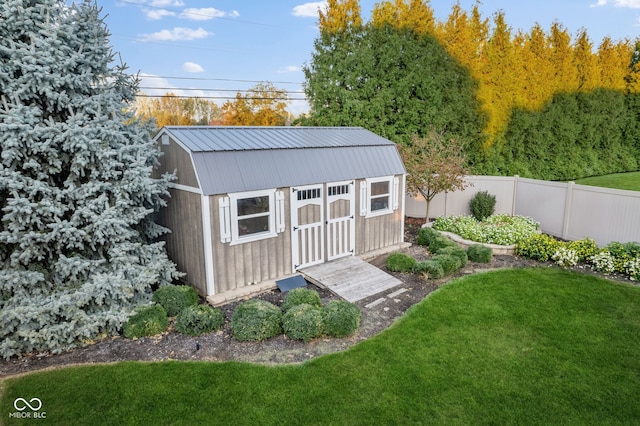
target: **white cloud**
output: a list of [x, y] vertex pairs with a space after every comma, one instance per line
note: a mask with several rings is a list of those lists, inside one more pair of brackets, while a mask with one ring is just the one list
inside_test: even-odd
[[278, 70], [278, 73], [284, 73], [297, 72], [301, 70], [302, 69], [298, 66], [290, 65], [288, 66], [287, 66]]
[[226, 17], [236, 17], [240, 14], [236, 11], [227, 12], [213, 8], [187, 8], [182, 11], [179, 17], [181, 18], [200, 21], [203, 20], [210, 20], [215, 18]]
[[326, 11], [327, 5], [327, 1], [320, 1], [318, 2], [310, 2], [293, 7], [292, 13], [294, 16], [301, 17], [318, 17], [318, 10]]
[[163, 9], [143, 9], [143, 12], [149, 20], [158, 20], [164, 18], [162, 17], [171, 16], [175, 16], [175, 12], [170, 11]]
[[204, 72], [204, 68], [200, 65], [196, 63], [192, 62], [185, 62], [182, 66], [183, 71], [191, 73], [197, 73]]
[[184, 2], [180, 0], [152, 0], [148, 3], [150, 6], [157, 7], [179, 7], [184, 5]]
[[181, 41], [205, 38], [213, 34], [201, 28], [196, 30], [182, 27], [176, 27], [171, 30], [161, 30], [161, 31], [149, 34], [143, 34], [138, 37], [138, 41], [142, 42], [165, 41]]
[[609, 5], [613, 5], [614, 7], [625, 8], [640, 9], [640, 0], [598, 0], [596, 4], [591, 4], [590, 7], [597, 7]]

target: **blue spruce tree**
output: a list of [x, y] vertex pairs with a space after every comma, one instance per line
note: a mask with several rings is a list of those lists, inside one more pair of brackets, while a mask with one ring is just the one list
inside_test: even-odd
[[108, 40], [109, 34], [96, 5], [87, 2], [69, 8], [63, 0], [3, 0], [0, 6], [0, 355], [6, 358], [34, 351], [58, 352], [118, 331], [135, 307], [149, 302], [152, 287], [168, 284], [177, 276], [175, 266], [168, 260], [162, 243], [152, 241], [166, 230], [153, 223], [152, 214], [163, 205], [169, 176], [154, 178], [151, 171], [159, 159], [148, 128], [126, 111], [138, 87], [137, 79], [126, 74], [124, 65], [116, 65]]

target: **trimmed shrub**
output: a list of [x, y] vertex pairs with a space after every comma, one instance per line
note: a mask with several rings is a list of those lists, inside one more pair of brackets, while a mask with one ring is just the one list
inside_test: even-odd
[[442, 236], [439, 232], [435, 230], [430, 227], [422, 227], [418, 232], [416, 239], [416, 244], [429, 247], [434, 239], [442, 237]]
[[188, 335], [196, 336], [218, 330], [221, 328], [224, 322], [224, 315], [220, 309], [207, 305], [193, 305], [187, 307], [181, 311], [176, 318], [175, 327], [178, 332]]
[[401, 253], [392, 253], [387, 259], [387, 267], [390, 271], [399, 272], [411, 272], [416, 262], [414, 258], [408, 255]]
[[296, 340], [302, 340], [307, 342], [314, 338], [319, 336], [323, 333], [324, 327], [323, 314], [321, 308], [304, 303], [292, 307], [282, 316], [282, 327], [285, 334], [290, 338]]
[[470, 246], [467, 250], [467, 255], [469, 260], [473, 262], [486, 263], [491, 262], [493, 255], [493, 250], [489, 247], [479, 244], [475, 244]]
[[439, 233], [439, 236], [432, 240], [428, 248], [431, 253], [437, 253], [438, 251], [447, 247], [452, 247], [456, 246], [456, 243], [447, 237]]
[[436, 255], [449, 255], [454, 257], [459, 260], [459, 268], [463, 268], [467, 264], [468, 260], [466, 250], [456, 245], [453, 246], [450, 246], [439, 249], [436, 253]]
[[329, 302], [322, 310], [324, 333], [330, 336], [340, 338], [349, 336], [354, 334], [359, 327], [361, 318], [361, 312], [358, 306], [344, 300], [334, 300]]
[[128, 320], [123, 326], [123, 333], [126, 338], [136, 338], [156, 335], [162, 333], [168, 329], [168, 318], [165, 310], [160, 304], [152, 304], [137, 309], [135, 313]]
[[496, 202], [496, 196], [488, 193], [488, 191], [480, 191], [471, 199], [469, 205], [472, 216], [478, 221], [482, 221], [486, 218], [494, 214]]
[[160, 305], [165, 309], [168, 316], [171, 317], [177, 316], [182, 310], [188, 306], [196, 305], [198, 302], [198, 295], [193, 287], [186, 285], [168, 285], [159, 288], [153, 293], [152, 300]]
[[283, 303], [282, 308], [285, 312], [291, 308], [295, 306], [300, 305], [305, 303], [314, 306], [319, 307], [323, 306], [318, 292], [314, 290], [302, 287], [296, 288], [289, 291], [285, 294]]
[[413, 269], [414, 273], [422, 274], [427, 276], [427, 278], [436, 279], [442, 278], [444, 276], [444, 272], [442, 267], [438, 261], [430, 259], [418, 262], [417, 262]]
[[444, 275], [449, 275], [457, 271], [460, 267], [460, 259], [454, 256], [446, 254], [440, 254], [442, 255], [437, 255], [431, 258], [435, 262], [439, 263], [442, 268]]
[[257, 299], [253, 299], [242, 303], [237, 306], [232, 317], [230, 325], [234, 339], [241, 341], [261, 341], [281, 333], [282, 331], [282, 311], [276, 306], [268, 302]]

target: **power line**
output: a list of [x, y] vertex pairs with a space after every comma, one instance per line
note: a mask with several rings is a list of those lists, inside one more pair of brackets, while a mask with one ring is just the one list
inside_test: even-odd
[[[193, 91], [226, 92], [247, 92], [253, 89], [220, 89], [206, 88], [202, 89], [196, 88], [189, 88], [167, 87], [158, 87], [144, 86], [140, 86], [139, 89], [150, 90], [156, 90], [179, 91]], [[263, 92], [274, 93], [281, 92], [284, 90], [262, 90]], [[306, 92], [300, 91], [286, 91], [288, 93], [299, 94], [303, 94]]]
[[[210, 99], [231, 100], [236, 99], [236, 97], [228, 96], [193, 96], [175, 95], [171, 97], [182, 99]], [[267, 97], [260, 97], [256, 98], [252, 97], [251, 100], [274, 100], [297, 101], [307, 101], [307, 98], [297, 98], [277, 97], [273, 98]], [[143, 94], [136, 94], [136, 97], [147, 98], [160, 98], [166, 95], [152, 95], [141, 93]]]
[[[171, 80], [188, 80], [211, 81], [224, 81], [233, 82], [256, 83], [264, 83], [266, 80], [248, 80], [240, 79], [218, 78], [189, 77], [163, 76], [146, 75], [137, 77], [141, 79], [152, 78], [159, 78]], [[300, 82], [280, 81], [269, 81], [270, 83], [277, 84], [291, 84], [300, 85], [304, 83]]]

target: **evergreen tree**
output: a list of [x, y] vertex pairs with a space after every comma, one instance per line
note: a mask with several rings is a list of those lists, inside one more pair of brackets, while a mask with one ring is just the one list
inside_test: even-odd
[[108, 32], [96, 6], [87, 2], [69, 8], [64, 0], [5, 0], [0, 5], [0, 353], [5, 358], [33, 351], [60, 351], [118, 330], [136, 306], [148, 302], [152, 287], [169, 283], [178, 273], [167, 257], [163, 245], [152, 240], [167, 231], [153, 223], [150, 215], [162, 205], [169, 176], [155, 179], [151, 173], [159, 155], [150, 138], [150, 129], [134, 119], [126, 106], [133, 101], [138, 84], [136, 79], [126, 74], [124, 65], [112, 65], [114, 56], [108, 43]]

